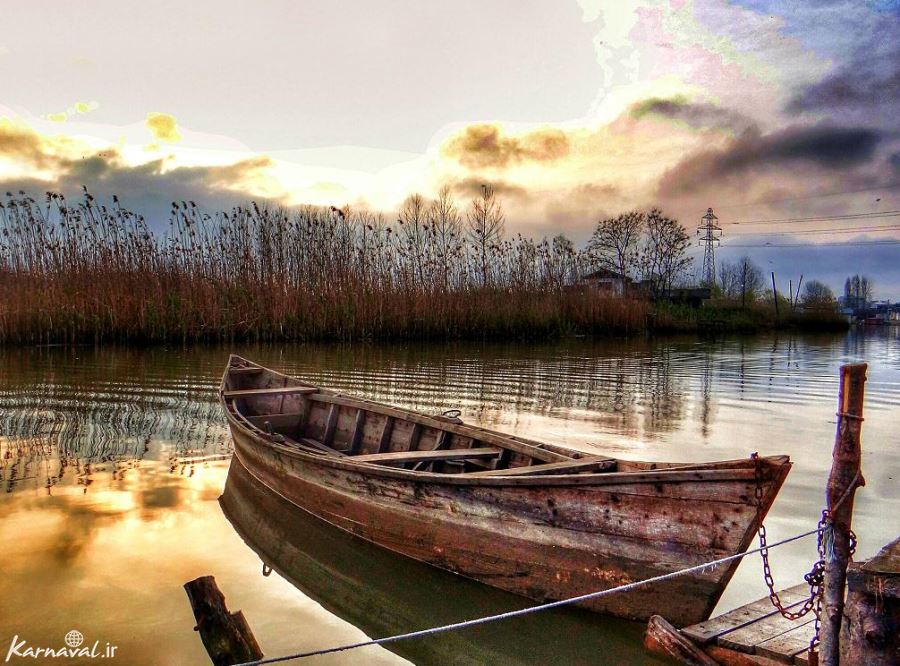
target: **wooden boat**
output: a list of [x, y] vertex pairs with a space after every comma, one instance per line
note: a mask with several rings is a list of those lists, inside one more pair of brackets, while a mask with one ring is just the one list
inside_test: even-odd
[[[267, 569], [261, 575], [273, 571], [334, 615], [359, 628], [368, 637], [392, 636], [425, 626], [449, 624], [466, 619], [497, 614], [531, 605], [528, 600], [407, 558], [335, 528], [293, 505], [255, 479], [238, 460], [233, 458], [219, 505], [234, 529]], [[388, 642], [382, 646], [418, 666], [469, 666], [473, 664], [501, 664], [508, 666], [596, 663], [598, 642], [602, 642], [605, 661], [610, 664], [634, 663], [634, 652], [641, 649], [645, 625], [591, 613], [560, 609], [528, 615], [479, 629], [445, 632], [420, 640]], [[313, 636], [306, 645], [297, 645], [297, 650], [320, 647], [323, 641]], [[264, 617], [254, 614], [252, 624], [265, 623]], [[664, 664], [645, 655], [646, 664]]]
[[[588, 454], [468, 425], [449, 415], [433, 416], [347, 396], [309, 384], [232, 355], [222, 381], [220, 396], [235, 443], [235, 455], [255, 478], [296, 506], [333, 525], [393, 551], [473, 579], [539, 601], [563, 599], [694, 566], [747, 549], [792, 465], [786, 456], [692, 464], [638, 462]], [[640, 621], [659, 613], [680, 627], [707, 619], [738, 564], [734, 563], [583, 603], [584, 608]], [[755, 490], [761, 489], [761, 512], [757, 512]]]

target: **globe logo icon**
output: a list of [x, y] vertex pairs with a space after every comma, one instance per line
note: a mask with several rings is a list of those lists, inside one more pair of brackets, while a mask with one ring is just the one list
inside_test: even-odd
[[77, 648], [82, 644], [84, 640], [84, 636], [80, 631], [76, 630], [70, 630], [65, 636], [65, 641], [66, 645], [72, 648]]

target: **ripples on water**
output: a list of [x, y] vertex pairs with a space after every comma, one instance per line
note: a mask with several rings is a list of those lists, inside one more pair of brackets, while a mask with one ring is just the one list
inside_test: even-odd
[[[352, 637], [358, 629], [338, 623], [323, 608], [282, 580], [277, 590], [257, 575], [254, 555], [235, 534], [214, 502], [223, 487], [232, 446], [214, 393], [230, 349], [205, 347], [185, 350], [53, 348], [0, 350], [0, 529], [3, 544], [16, 539], [12, 557], [20, 578], [0, 583], [0, 597], [13, 603], [0, 608], [0, 649], [7, 633], [51, 634], [69, 620], [52, 621], [34, 596], [41, 590], [57, 600], [62, 617], [89, 598], [97, 603], [95, 626], [112, 634], [122, 630], [103, 613], [109, 578], [128, 589], [136, 572], [142, 572], [141, 595], [160, 604], [159, 627], [192, 619], [179, 586], [193, 576], [211, 573], [232, 578], [227, 594], [238, 592], [268, 654], [295, 649], [299, 638], [277, 618], [280, 609], [295, 622], [300, 613], [311, 626], [310, 648]], [[791, 454], [796, 464], [767, 522], [773, 539], [803, 531], [819, 512], [833, 438], [839, 364], [866, 359], [870, 364], [864, 432], [864, 471], [869, 483], [858, 495], [856, 523], [862, 554], [869, 555], [898, 532], [897, 431], [900, 400], [900, 342], [896, 327], [837, 336], [809, 337], [780, 336], [746, 339], [571, 342], [550, 345], [312, 346], [244, 346], [232, 350], [267, 365], [340, 390], [430, 413], [459, 407], [467, 421], [540, 439], [632, 458], [683, 461], [744, 457], [752, 451]], [[757, 561], [742, 564], [721, 605], [733, 605], [761, 596]], [[785, 585], [795, 582], [809, 565], [810, 545], [792, 544], [776, 562], [776, 578]], [[189, 632], [171, 640], [173, 660], [189, 664], [202, 657], [197, 638]], [[153, 661], [144, 649], [150, 636], [137, 634], [129, 646], [137, 661]], [[382, 650], [368, 656], [386, 663], [399, 659]], [[89, 525], [83, 535], [58, 521]], [[48, 572], [56, 587], [51, 590], [38, 580]], [[85, 597], [69, 590], [88, 586], [95, 592]], [[645, 659], [635, 639], [635, 663]], [[584, 637], [590, 647], [598, 638]]]

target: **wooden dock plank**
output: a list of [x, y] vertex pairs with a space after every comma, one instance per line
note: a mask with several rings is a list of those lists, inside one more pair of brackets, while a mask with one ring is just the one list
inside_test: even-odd
[[[796, 620], [791, 620], [776, 612], [744, 626], [724, 633], [717, 637], [716, 641], [718, 645], [751, 654], [755, 653], [756, 646], [781, 635], [794, 628], [800, 623], [805, 621], [809, 616]], [[794, 603], [790, 609], [795, 611], [803, 603], [799, 601]]]
[[756, 646], [756, 654], [768, 657], [789, 663], [793, 663], [793, 656], [808, 649], [815, 632], [814, 618], [810, 617], [812, 613], [797, 621], [794, 627], [780, 635], [762, 642]]
[[[772, 605], [770, 599], [766, 597], [718, 616], [697, 624], [680, 629], [686, 636], [702, 644], [709, 643], [725, 632], [732, 631], [779, 612]], [[783, 602], [789, 604], [801, 602], [808, 595], [808, 586], [804, 583], [787, 589], [779, 593]]]
[[809, 651], [802, 651], [794, 655], [792, 663], [798, 666], [809, 666], [810, 662], [809, 657]]

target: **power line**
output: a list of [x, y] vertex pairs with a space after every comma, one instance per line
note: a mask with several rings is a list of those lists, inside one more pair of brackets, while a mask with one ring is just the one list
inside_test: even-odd
[[876, 231], [900, 231], [900, 225], [895, 223], [887, 225], [879, 225], [856, 227], [839, 227], [832, 229], [810, 229], [791, 231], [772, 232], [762, 231], [758, 232], [738, 233], [731, 234], [731, 237], [767, 236], [802, 235], [816, 235], [821, 234], [825, 235], [835, 233], [858, 233]]
[[900, 239], [896, 240], [857, 241], [847, 241], [825, 242], [818, 243], [812, 242], [785, 244], [772, 243], [752, 244], [729, 244], [725, 247], [734, 248], [774, 248], [797, 247], [851, 246], [884, 245], [896, 245], [900, 244]]
[[726, 209], [756, 206], [814, 199], [846, 195], [883, 190], [888, 190], [900, 188], [900, 181], [879, 186], [850, 190], [842, 190], [797, 197], [791, 197], [780, 199], [734, 204], [716, 206], [721, 209]]
[[890, 211], [826, 216], [798, 217], [731, 222], [730, 224], [744, 226], [770, 224], [790, 222], [794, 223], [816, 221], [820, 221], [824, 222], [829, 221], [860, 220], [884, 218], [891, 218], [900, 216], [900, 210], [888, 210]]

